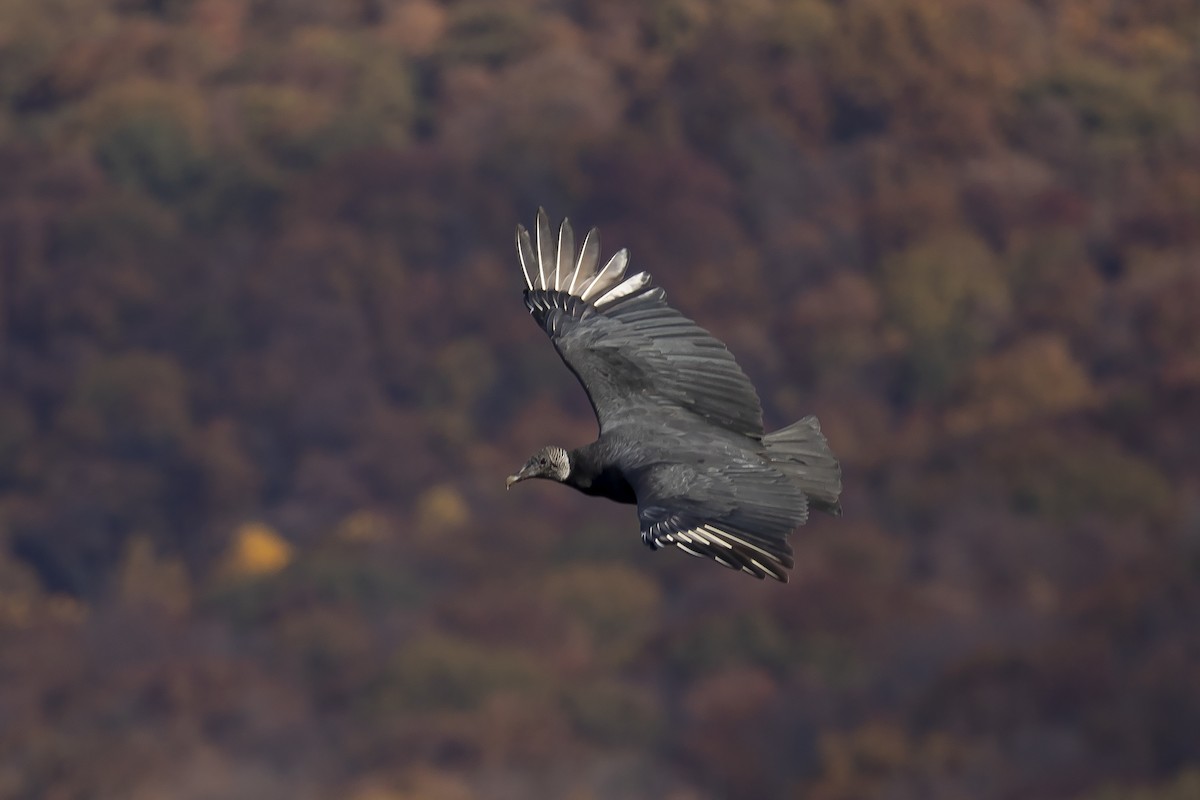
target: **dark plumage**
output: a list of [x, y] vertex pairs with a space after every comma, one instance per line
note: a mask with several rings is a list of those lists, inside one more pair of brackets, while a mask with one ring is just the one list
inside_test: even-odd
[[760, 403], [754, 389], [724, 344], [665, 303], [665, 295], [644, 271], [624, 278], [629, 254], [621, 249], [599, 270], [599, 240], [593, 228], [576, 253], [573, 230], [565, 219], [554, 241], [545, 212], [539, 209], [534, 239], [519, 225], [516, 242], [526, 285], [525, 304], [587, 392], [601, 428], [597, 441], [571, 451], [555, 446], [545, 447], [508, 480], [508, 485], [530, 478], [549, 478], [590, 494], [637, 505], [643, 540], [652, 550], [668, 544], [761, 578], [769, 576], [785, 582], [794, 558], [786, 535], [807, 521], [809, 506], [840, 515], [841, 468], [829, 449], [815, 417], [810, 416], [771, 434], [764, 433]]

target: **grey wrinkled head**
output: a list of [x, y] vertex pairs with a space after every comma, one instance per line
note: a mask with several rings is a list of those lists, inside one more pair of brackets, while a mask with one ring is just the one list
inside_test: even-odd
[[506, 485], [509, 489], [514, 484], [530, 478], [543, 478], [562, 482], [566, 480], [570, 473], [571, 467], [569, 455], [564, 448], [557, 446], [546, 446], [527, 461], [523, 467], [515, 474], [507, 477]]

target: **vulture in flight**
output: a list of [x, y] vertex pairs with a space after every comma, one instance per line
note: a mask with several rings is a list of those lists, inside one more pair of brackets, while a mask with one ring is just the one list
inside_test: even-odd
[[622, 503], [636, 504], [643, 542], [653, 550], [669, 545], [761, 579], [768, 576], [785, 583], [794, 561], [787, 535], [807, 521], [810, 507], [840, 515], [841, 471], [813, 415], [771, 433], [764, 432], [760, 402], [752, 385], [723, 343], [666, 303], [665, 294], [644, 271], [625, 278], [629, 252], [622, 248], [601, 267], [599, 237], [593, 228], [576, 251], [574, 232], [565, 219], [554, 238], [544, 210], [539, 210], [533, 237], [522, 225], [517, 227], [517, 248], [525, 283], [524, 303], [586, 391], [600, 426], [597, 440], [572, 451], [559, 446], [546, 446], [506, 480], [508, 486], [530, 478], [547, 478]]

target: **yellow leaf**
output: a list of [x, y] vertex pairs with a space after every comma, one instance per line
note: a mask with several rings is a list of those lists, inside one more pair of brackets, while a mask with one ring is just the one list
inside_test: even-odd
[[417, 511], [419, 526], [424, 530], [441, 530], [462, 526], [470, 520], [470, 510], [465, 500], [457, 489], [447, 484], [442, 484], [429, 489], [419, 498]]
[[281, 570], [289, 564], [293, 556], [293, 547], [269, 526], [260, 522], [250, 522], [239, 527], [225, 560], [225, 571], [229, 574], [240, 576], [256, 576], [272, 574]]

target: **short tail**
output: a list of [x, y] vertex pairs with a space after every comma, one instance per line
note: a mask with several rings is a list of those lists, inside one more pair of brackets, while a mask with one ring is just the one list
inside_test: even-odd
[[811, 506], [837, 516], [841, 514], [839, 499], [841, 491], [841, 466], [832, 453], [815, 416], [810, 415], [786, 427], [764, 436], [763, 441], [769, 459], [787, 475], [794, 479], [796, 483], [809, 498]]

